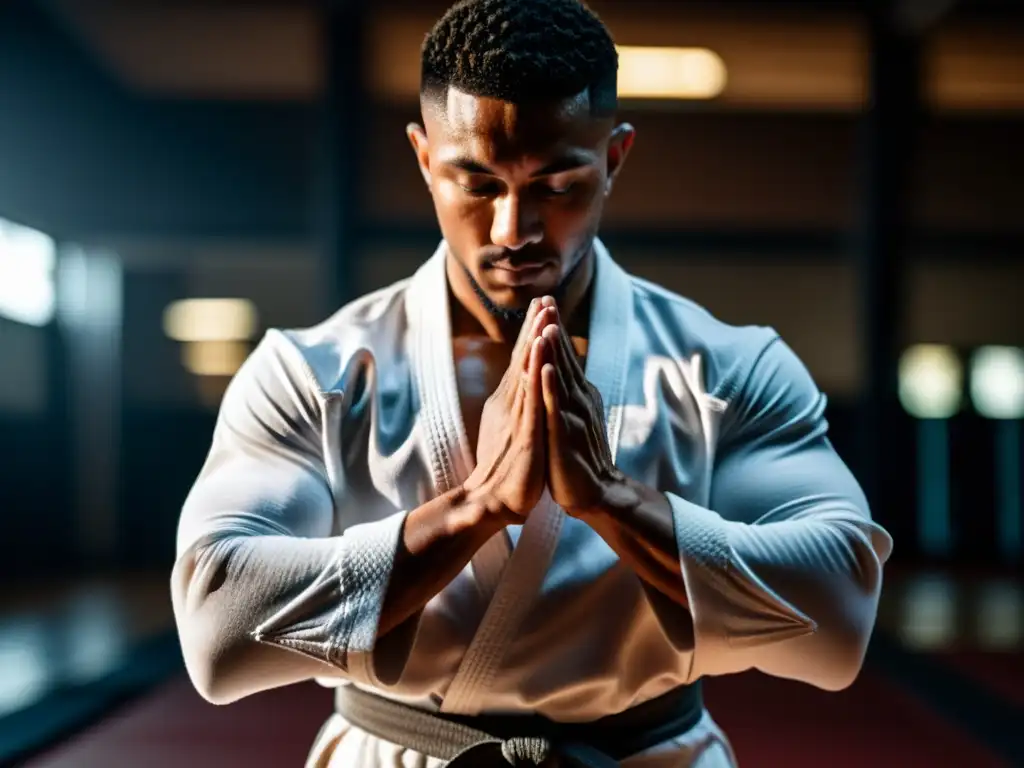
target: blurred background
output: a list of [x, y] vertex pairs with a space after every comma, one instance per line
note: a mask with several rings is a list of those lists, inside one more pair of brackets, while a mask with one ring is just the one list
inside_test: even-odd
[[[0, 761], [37, 765], [296, 765], [330, 708], [329, 695], [309, 684], [259, 695], [224, 710], [205, 704], [187, 687], [172, 629], [168, 589], [178, 511], [205, 456], [223, 387], [267, 327], [312, 325], [352, 298], [407, 276], [432, 253], [440, 235], [403, 129], [417, 117], [419, 45], [447, 3], [434, 0], [5, 0], [0, 10]], [[697, 301], [728, 322], [773, 325], [800, 355], [828, 397], [833, 442], [864, 483], [876, 516], [896, 537], [876, 635], [863, 678], [839, 695], [746, 674], [708, 682], [711, 710], [733, 737], [742, 765], [1024, 765], [1024, 629], [1022, 471], [1024, 372], [1024, 4], [1016, 0], [905, 0], [901, 2], [662, 2], [593, 0], [620, 46], [622, 114], [639, 137], [607, 211], [601, 235], [622, 266]]]

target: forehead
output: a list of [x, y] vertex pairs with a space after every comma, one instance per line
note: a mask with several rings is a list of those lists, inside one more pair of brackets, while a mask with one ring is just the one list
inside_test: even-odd
[[530, 157], [545, 158], [574, 149], [598, 149], [610, 133], [610, 121], [591, 117], [588, 93], [559, 101], [530, 104], [516, 104], [491, 98], [475, 96], [449, 87], [446, 99], [432, 110], [427, 121], [432, 149], [455, 148], [487, 162], [508, 163]]

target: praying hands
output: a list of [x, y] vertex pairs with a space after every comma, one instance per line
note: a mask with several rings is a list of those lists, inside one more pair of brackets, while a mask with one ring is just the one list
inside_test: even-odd
[[612, 488], [625, 478], [614, 465], [606, 436], [603, 405], [599, 391], [586, 379], [552, 297], [533, 301], [515, 346], [508, 368], [498, 387], [485, 404], [481, 420], [476, 469], [466, 486], [473, 491], [484, 490], [511, 521], [520, 522], [538, 502], [546, 485], [554, 501], [571, 515], [601, 506]]
[[485, 497], [506, 523], [524, 523], [547, 487], [554, 502], [569, 515], [585, 521], [645, 581], [682, 606], [688, 605], [680, 568], [669, 503], [664, 494], [630, 479], [615, 466], [607, 440], [603, 401], [598, 391], [586, 378], [551, 296], [532, 302], [503, 380], [484, 406], [477, 449], [477, 466], [465, 487], [472, 493]]

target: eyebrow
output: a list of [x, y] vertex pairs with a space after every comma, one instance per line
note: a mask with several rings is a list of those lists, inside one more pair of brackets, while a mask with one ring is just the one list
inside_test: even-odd
[[[596, 162], [596, 158], [589, 153], [573, 152], [556, 159], [531, 175], [532, 178], [566, 172], [591, 165]], [[493, 170], [467, 156], [459, 156], [443, 162], [450, 166], [464, 171], [468, 173], [495, 176], [499, 175]]]

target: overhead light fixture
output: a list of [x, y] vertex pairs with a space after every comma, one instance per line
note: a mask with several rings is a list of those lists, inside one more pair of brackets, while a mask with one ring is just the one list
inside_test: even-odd
[[1005, 558], [1013, 564], [1024, 558], [1024, 484], [1021, 477], [1022, 457], [1022, 432], [1024, 416], [1024, 349], [1007, 346], [985, 346], [976, 350], [971, 359], [970, 392], [975, 411], [983, 417], [994, 421], [994, 475], [996, 494], [998, 542]]
[[986, 346], [978, 349], [971, 358], [970, 393], [975, 410], [982, 416], [992, 419], [1024, 419], [1024, 349], [1005, 346]]
[[949, 346], [933, 344], [921, 344], [909, 348], [902, 356], [899, 363], [899, 400], [908, 413], [918, 419], [948, 419], [960, 410], [963, 394], [963, 366], [955, 351]]
[[251, 339], [256, 332], [257, 322], [257, 313], [254, 303], [245, 299], [228, 299], [206, 298], [181, 300], [170, 304], [164, 312], [163, 324], [166, 335], [176, 341], [191, 342], [241, 341]]
[[947, 345], [921, 344], [908, 348], [899, 359], [898, 382], [898, 397], [905, 411], [917, 420], [917, 458], [918, 536], [922, 551], [929, 555], [944, 557], [952, 553], [954, 539], [951, 519], [949, 433], [948, 420], [959, 412], [963, 401], [964, 379], [963, 365], [955, 349]]
[[727, 80], [726, 68], [721, 56], [706, 48], [694, 47], [664, 47], [618, 46], [619, 59], [618, 80], [618, 93], [620, 98], [653, 99], [712, 99], [723, 93]]

